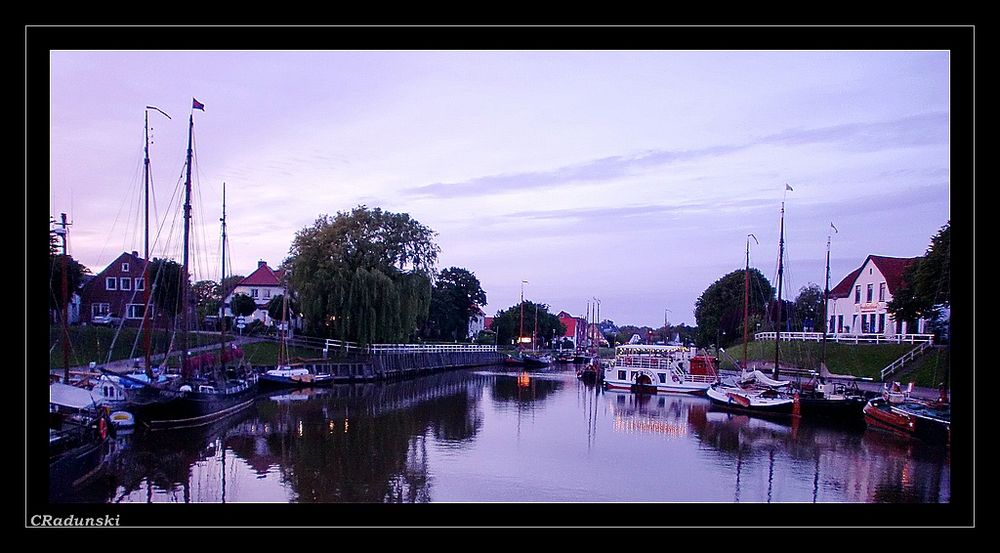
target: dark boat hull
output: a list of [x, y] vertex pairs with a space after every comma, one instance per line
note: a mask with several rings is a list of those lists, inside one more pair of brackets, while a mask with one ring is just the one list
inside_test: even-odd
[[866, 398], [852, 397], [840, 399], [832, 399], [817, 397], [799, 396], [799, 413], [803, 416], [810, 416], [824, 417], [852, 423], [862, 423], [864, 419], [863, 410], [867, 402]]
[[259, 386], [263, 389], [273, 390], [277, 389], [300, 388], [309, 388], [321, 386], [332, 386], [333, 382], [333, 377], [318, 379], [314, 378], [308, 381], [300, 379], [296, 379], [285, 377], [272, 376], [264, 374], [259, 377]]
[[186, 392], [163, 391], [152, 389], [145, 389], [141, 399], [131, 402], [128, 409], [140, 423], [153, 428], [191, 426], [205, 424], [243, 409], [253, 403], [257, 395], [257, 385], [249, 385], [241, 390], [232, 393]]

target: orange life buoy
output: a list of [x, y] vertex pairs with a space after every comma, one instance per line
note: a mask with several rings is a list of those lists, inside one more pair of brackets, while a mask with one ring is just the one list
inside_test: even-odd
[[106, 420], [103, 416], [99, 418], [98, 425], [99, 435], [102, 440], [106, 439], [107, 435], [107, 427]]

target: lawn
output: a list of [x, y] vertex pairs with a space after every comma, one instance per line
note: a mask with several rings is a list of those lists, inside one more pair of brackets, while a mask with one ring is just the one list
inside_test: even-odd
[[[71, 367], [87, 366], [91, 361], [100, 364], [108, 362], [111, 350], [110, 361], [143, 357], [144, 353], [143, 337], [136, 328], [123, 328], [116, 338], [117, 329], [97, 326], [74, 326], [69, 329], [70, 340], [69, 363]], [[60, 327], [52, 326], [49, 332], [50, 360], [50, 369], [63, 368], [63, 349], [60, 340], [62, 333]], [[165, 352], [170, 341], [170, 332], [155, 329], [151, 334], [152, 350], [154, 354]], [[214, 334], [192, 333], [190, 337], [190, 348], [219, 343], [219, 336]], [[174, 343], [174, 350], [178, 350], [180, 345], [179, 336]]]

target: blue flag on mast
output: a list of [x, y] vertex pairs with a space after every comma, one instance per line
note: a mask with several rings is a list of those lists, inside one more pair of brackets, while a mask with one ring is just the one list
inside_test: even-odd
[[204, 104], [200, 103], [200, 102], [193, 98], [192, 109], [199, 109], [203, 111], [204, 111]]

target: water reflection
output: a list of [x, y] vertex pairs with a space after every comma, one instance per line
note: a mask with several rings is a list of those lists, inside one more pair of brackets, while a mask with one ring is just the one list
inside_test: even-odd
[[[687, 395], [644, 395], [605, 391], [577, 380], [572, 372], [517, 373], [494, 370], [448, 372], [401, 382], [347, 385], [270, 394], [240, 413], [205, 427], [140, 433], [121, 439], [99, 473], [82, 486], [57, 496], [59, 501], [110, 502], [366, 502], [493, 501], [818, 502], [946, 502], [950, 500], [950, 459], [947, 452], [887, 434], [786, 417], [760, 418], [718, 410], [706, 398]], [[53, 488], [64, 489], [54, 477]]]

